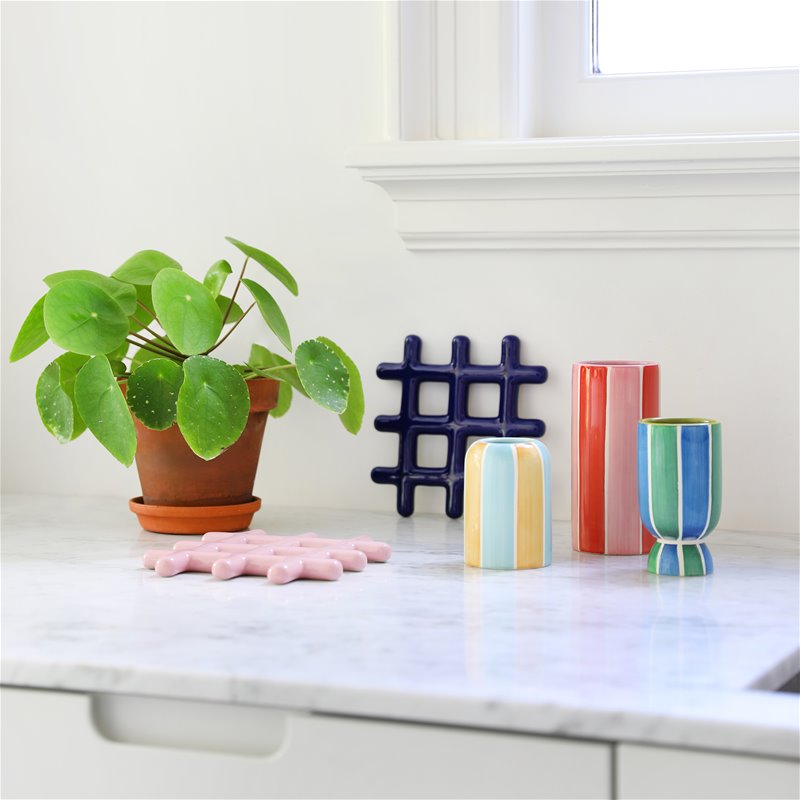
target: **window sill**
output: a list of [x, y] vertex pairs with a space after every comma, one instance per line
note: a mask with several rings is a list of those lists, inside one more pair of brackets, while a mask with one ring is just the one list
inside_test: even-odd
[[798, 133], [776, 133], [687, 136], [616, 137], [495, 141], [439, 141], [383, 143], [357, 147], [348, 153], [347, 165], [358, 170], [364, 180], [382, 186], [395, 204], [398, 232], [410, 250], [533, 249], [584, 249], [781, 248], [798, 246]]

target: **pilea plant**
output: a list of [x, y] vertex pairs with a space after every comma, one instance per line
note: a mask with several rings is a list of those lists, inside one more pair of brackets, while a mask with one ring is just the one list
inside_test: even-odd
[[[44, 426], [61, 443], [72, 441], [88, 428], [101, 444], [126, 467], [132, 463], [136, 452], [136, 435], [131, 413], [147, 428], [164, 430], [176, 423], [190, 448], [203, 459], [211, 461], [237, 440], [246, 426], [250, 405], [247, 381], [263, 376], [280, 381], [278, 404], [271, 413], [274, 418], [287, 413], [295, 390], [338, 415], [345, 428], [354, 435], [360, 428], [365, 406], [359, 370], [341, 348], [325, 336], [306, 340], [293, 349], [288, 323], [276, 300], [258, 281], [244, 276], [250, 261], [260, 265], [293, 295], [299, 294], [296, 280], [272, 255], [230, 237], [225, 238], [244, 255], [244, 262], [230, 297], [221, 293], [233, 269], [227, 260], [215, 261], [201, 282], [188, 275], [177, 261], [157, 250], [139, 251], [108, 276], [87, 269], [55, 272], [44, 279], [48, 289], [28, 314], [13, 345], [10, 361], [20, 360], [50, 340], [66, 351], [45, 367], [36, 385], [36, 402]], [[255, 307], [289, 358], [258, 344], [253, 344], [246, 363], [229, 364], [211, 355], [228, 338]], [[253, 301], [243, 310], [235, 300], [243, 285]]]

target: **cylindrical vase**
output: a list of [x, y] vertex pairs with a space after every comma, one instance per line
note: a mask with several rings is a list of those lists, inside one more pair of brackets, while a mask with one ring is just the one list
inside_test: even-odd
[[642, 524], [638, 509], [637, 426], [641, 418], [659, 416], [659, 364], [646, 361], [585, 361], [573, 365], [572, 380], [572, 542], [573, 550], [610, 555], [628, 555], [649, 553], [653, 539]]
[[530, 569], [548, 566], [551, 561], [550, 457], [546, 446], [534, 438], [489, 438], [476, 441], [467, 452], [465, 462], [465, 565], [492, 569]]

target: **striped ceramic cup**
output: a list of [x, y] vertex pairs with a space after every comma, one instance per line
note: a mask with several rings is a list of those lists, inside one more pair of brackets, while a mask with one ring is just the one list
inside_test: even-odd
[[648, 571], [655, 574], [685, 576], [710, 574], [713, 570], [713, 562], [707, 546], [701, 541], [711, 534], [719, 520], [721, 505], [721, 424], [715, 420], [699, 418], [651, 418], [640, 421], [638, 427], [638, 469], [639, 503], [641, 519], [656, 541], [648, 560]]
[[497, 569], [528, 569], [549, 566], [551, 559], [550, 458], [545, 445], [534, 438], [489, 438], [476, 441], [467, 451], [465, 465], [465, 563], [469, 566]]
[[653, 540], [641, 524], [637, 500], [637, 426], [639, 419], [659, 415], [659, 365], [645, 361], [587, 361], [574, 364], [572, 375], [572, 546], [577, 551], [614, 555], [631, 555], [649, 552]]

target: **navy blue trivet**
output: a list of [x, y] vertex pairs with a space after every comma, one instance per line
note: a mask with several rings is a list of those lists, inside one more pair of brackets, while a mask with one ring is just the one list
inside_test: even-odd
[[[446, 490], [446, 514], [453, 519], [463, 514], [464, 476], [464, 461], [469, 437], [505, 436], [540, 437], [545, 433], [545, 423], [538, 419], [523, 419], [518, 416], [518, 397], [520, 384], [541, 384], [547, 380], [547, 369], [542, 366], [528, 366], [520, 364], [520, 339], [515, 336], [503, 337], [500, 365], [477, 365], [469, 363], [470, 339], [465, 336], [455, 336], [452, 341], [452, 358], [449, 364], [425, 364], [420, 362], [421, 338], [412, 334], [405, 339], [403, 363], [380, 363], [376, 370], [380, 379], [399, 380], [402, 384], [400, 414], [379, 416], [374, 420], [377, 431], [399, 434], [398, 464], [394, 467], [377, 467], [372, 470], [371, 479], [378, 484], [392, 484], [398, 486], [397, 509], [402, 516], [410, 516], [414, 510], [414, 493], [416, 485], [443, 486]], [[500, 386], [499, 412], [497, 417], [477, 418], [468, 416], [468, 387], [475, 383], [494, 383]], [[449, 386], [448, 414], [444, 415], [420, 415], [419, 410], [420, 383], [429, 382], [447, 382]], [[447, 439], [447, 458], [445, 467], [423, 467], [418, 464], [418, 440], [421, 435], [445, 435]]]

